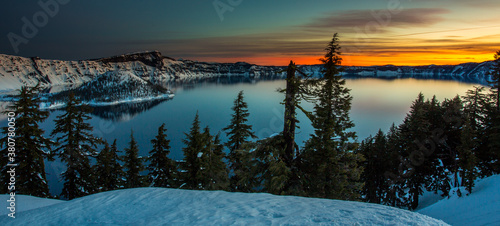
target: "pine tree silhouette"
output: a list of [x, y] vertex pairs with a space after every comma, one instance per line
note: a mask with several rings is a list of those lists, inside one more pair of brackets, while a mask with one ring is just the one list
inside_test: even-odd
[[[13, 120], [8, 120], [15, 124], [15, 131], [9, 130], [9, 126], [2, 128], [2, 132], [5, 136], [0, 139], [0, 158], [2, 176], [0, 176], [2, 187], [1, 185], [0, 192], [5, 193], [11, 193], [8, 189], [10, 181], [10, 173], [8, 173], [13, 167], [15, 169], [15, 193], [20, 194], [42, 197], [49, 197], [50, 195], [46, 177], [44, 160], [48, 159], [52, 159], [52, 154], [51, 147], [54, 143], [44, 136], [44, 130], [39, 127], [39, 124], [46, 120], [49, 114], [47, 111], [41, 111], [39, 108], [40, 99], [36, 96], [40, 89], [37, 85], [36, 87], [22, 87], [14, 98], [16, 101], [3, 113], [14, 112], [15, 116]], [[10, 162], [10, 157], [9, 153], [15, 153], [14, 162]], [[6, 164], [17, 164], [16, 168]], [[11, 146], [15, 151], [9, 152]], [[15, 136], [8, 136], [13, 132]], [[12, 143], [16, 145], [8, 145]]]
[[124, 165], [123, 166], [125, 170], [125, 188], [134, 188], [141, 187], [145, 186], [145, 177], [140, 174], [144, 170], [143, 159], [139, 155], [139, 151], [137, 143], [133, 135], [133, 129], [131, 132], [129, 146], [125, 150], [125, 154], [123, 158]]
[[223, 129], [226, 133], [228, 140], [225, 144], [229, 151], [228, 157], [229, 168], [232, 172], [232, 175], [230, 179], [230, 187], [232, 191], [250, 192], [252, 184], [249, 180], [250, 179], [248, 174], [250, 165], [249, 140], [251, 138], [257, 138], [252, 131], [252, 126], [247, 124], [248, 118], [249, 116], [247, 104], [244, 100], [243, 91], [240, 90], [232, 108], [233, 113], [230, 125], [229, 125]]
[[153, 145], [153, 149], [149, 153], [148, 161], [150, 162], [148, 167], [149, 173], [148, 175], [149, 179], [150, 186], [155, 187], [168, 187], [166, 188], [174, 187], [177, 181], [176, 174], [176, 166], [174, 161], [167, 156], [170, 154], [170, 140], [167, 139], [165, 124], [162, 124], [158, 129], [158, 133], [156, 137], [151, 142]]
[[92, 171], [89, 157], [97, 155], [96, 147], [103, 142], [92, 135], [93, 128], [87, 121], [91, 119], [90, 113], [93, 112], [91, 108], [85, 105], [81, 105], [81, 102], [71, 93], [68, 97], [65, 108], [65, 113], [58, 116], [55, 121], [56, 125], [51, 134], [53, 136], [59, 135], [57, 138], [58, 147], [56, 151], [62, 162], [66, 163], [67, 167], [66, 171], [62, 173], [63, 177], [65, 181], [61, 196], [65, 197], [69, 200], [91, 194], [96, 191], [95, 178]]

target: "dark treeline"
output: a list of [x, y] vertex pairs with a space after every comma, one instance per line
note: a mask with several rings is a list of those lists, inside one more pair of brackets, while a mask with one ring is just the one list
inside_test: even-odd
[[[418, 207], [418, 198], [425, 190], [447, 195], [452, 187], [464, 186], [468, 193], [472, 192], [475, 178], [489, 176], [500, 172], [499, 93], [500, 51], [495, 55], [496, 63], [492, 73], [492, 84], [491, 93], [480, 87], [468, 92], [465, 96], [439, 102], [434, 98], [427, 100], [421, 93], [414, 102], [402, 125], [392, 127], [388, 133], [380, 132], [360, 143], [356, 142], [356, 134], [349, 130], [355, 126], [349, 116], [352, 98], [341, 76], [341, 59], [337, 33], [328, 44], [325, 56], [321, 60], [324, 65], [323, 78], [312, 78], [290, 61], [287, 71], [286, 88], [282, 90], [285, 108], [283, 133], [259, 141], [248, 123], [249, 111], [241, 91], [234, 101], [232, 118], [223, 131], [228, 137], [227, 143], [221, 143], [220, 133], [213, 133], [207, 126], [203, 129], [197, 113], [194, 117], [191, 129], [185, 134], [182, 160], [176, 161], [169, 158], [170, 147], [164, 124], [159, 127], [157, 135], [151, 140], [152, 146], [148, 156], [139, 157], [139, 149], [132, 130], [127, 148], [122, 153], [117, 147], [117, 139], [111, 144], [92, 136], [92, 127], [87, 122], [90, 118], [90, 108], [81, 105], [80, 100], [71, 94], [66, 98], [65, 113], [57, 117], [51, 139], [44, 136], [44, 131], [37, 125], [48, 117], [48, 113], [39, 110], [38, 87], [22, 87], [10, 111], [16, 112], [16, 175], [15, 193], [44, 197], [50, 197], [43, 160], [52, 160], [56, 156], [68, 167], [63, 173], [64, 185], [60, 198], [71, 199], [99, 192], [126, 188], [157, 187], [202, 190], [223, 190], [235, 192], [265, 192], [281, 195], [291, 195], [348, 200], [360, 200], [411, 209]], [[304, 113], [313, 125], [314, 132], [302, 148], [294, 142], [298, 111]], [[2, 172], [0, 193], [13, 192], [8, 187], [10, 177], [8, 141], [7, 137], [0, 139]], [[310, 112], [300, 106], [303, 101], [313, 103], [314, 107]], [[9, 134], [7, 126], [2, 133]]]
[[500, 50], [495, 55], [494, 67], [490, 73], [491, 79], [491, 92], [487, 92], [485, 87], [477, 87], [468, 91], [463, 97], [457, 96], [452, 99], [447, 99], [440, 103], [435, 97], [426, 100], [423, 94], [419, 94], [402, 124], [397, 127], [393, 125], [385, 135], [381, 130], [376, 135], [361, 142], [357, 152], [366, 157], [362, 165], [365, 169], [360, 179], [365, 183], [361, 193], [364, 200], [369, 202], [413, 209], [418, 207], [419, 196], [425, 191], [432, 191], [443, 196], [448, 196], [451, 188], [462, 187], [466, 191], [457, 190], [458, 196], [471, 194], [475, 178], [482, 178], [500, 173], [500, 105], [498, 88], [500, 83]]

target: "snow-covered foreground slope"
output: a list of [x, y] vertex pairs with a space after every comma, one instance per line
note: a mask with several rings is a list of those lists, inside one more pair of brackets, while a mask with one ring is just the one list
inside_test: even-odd
[[365, 203], [286, 196], [278, 196], [267, 194], [259, 194], [233, 193], [218, 191], [197, 191], [157, 188], [138, 188], [101, 193], [28, 211], [18, 212], [15, 220], [3, 215], [0, 219], [0, 225], [284, 225], [311, 225], [315, 224], [330, 225], [447, 225], [443, 222], [417, 213], [379, 205]]
[[447, 198], [443, 199], [432, 205], [418, 211], [418, 212], [444, 221], [452, 225], [465, 225], [469, 226], [476, 225], [500, 225], [500, 175], [496, 175], [491, 177], [486, 178], [476, 181], [476, 185], [473, 190], [472, 194], [466, 196], [466, 192], [464, 188], [460, 188], [463, 197], [459, 197], [455, 194], [457, 189], [452, 190], [453, 195], [449, 199]]
[[[15, 196], [16, 202], [16, 213], [30, 210], [48, 206], [60, 203], [64, 203], [66, 201], [51, 199], [34, 197], [32, 196], [21, 195], [17, 195]], [[9, 195], [3, 194], [5, 195], [0, 195], [0, 199], [2, 204], [0, 210], [0, 216], [7, 216], [7, 214], [11, 212], [6, 208], [6, 207], [10, 204], [4, 200], [6, 200], [11, 199]]]

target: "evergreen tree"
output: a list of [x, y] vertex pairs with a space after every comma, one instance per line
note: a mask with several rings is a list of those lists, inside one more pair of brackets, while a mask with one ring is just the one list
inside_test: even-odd
[[92, 109], [86, 105], [80, 106], [81, 102], [75, 98], [74, 94], [70, 93], [65, 108], [65, 113], [58, 116], [55, 121], [56, 125], [51, 134], [53, 136], [60, 135], [57, 137], [58, 147], [56, 151], [62, 162], [66, 162], [67, 168], [62, 175], [65, 181], [61, 196], [65, 197], [69, 200], [91, 194], [96, 191], [95, 178], [92, 172], [89, 157], [95, 156], [97, 145], [103, 142], [92, 135], [93, 129], [91, 125], [87, 121], [91, 119], [90, 113], [92, 112]]
[[[435, 95], [431, 100], [427, 100], [424, 105], [424, 117], [428, 124], [428, 132], [426, 140], [414, 140], [423, 145], [429, 145], [429, 151], [425, 151], [421, 146], [418, 150], [422, 153], [424, 162], [421, 165], [425, 167], [419, 167], [420, 170], [424, 170], [423, 174], [425, 174], [427, 178], [425, 185], [426, 191], [442, 192], [443, 196], [447, 196], [451, 188], [450, 171], [450, 163], [452, 158], [456, 158], [456, 150], [458, 143], [455, 139], [459, 140], [460, 136], [457, 130], [461, 124], [460, 111], [460, 107], [455, 105], [460, 105], [460, 101], [456, 99], [457, 102], [446, 100], [447, 109], [447, 113], [441, 105]], [[419, 159], [418, 154], [413, 159], [411, 155], [409, 160]], [[457, 117], [454, 120], [450, 120], [453, 116]]]
[[229, 150], [228, 158], [229, 168], [232, 172], [232, 175], [230, 179], [230, 187], [232, 191], [238, 191], [247, 192], [251, 190], [251, 184], [248, 180], [248, 171], [250, 159], [249, 160], [250, 155], [248, 151], [249, 147], [249, 138], [257, 138], [252, 131], [252, 126], [247, 124], [249, 113], [248, 114], [247, 104], [244, 100], [243, 91], [240, 91], [234, 102], [234, 106], [232, 107], [233, 113], [230, 125], [224, 128], [229, 140], [225, 144]]
[[116, 138], [110, 148], [108, 143], [104, 141], [104, 147], [101, 151], [96, 158], [96, 165], [94, 166], [94, 170], [98, 184], [100, 185], [99, 191], [107, 191], [119, 189], [122, 185], [123, 173], [122, 167], [119, 162], [120, 158], [118, 155], [117, 142]]
[[[300, 110], [312, 121], [312, 113], [304, 109], [301, 105], [301, 101], [305, 100], [309, 102], [314, 102], [315, 98], [315, 91], [317, 91], [318, 80], [311, 77], [300, 70], [292, 60], [286, 70], [286, 88], [278, 91], [285, 94], [285, 98], [283, 103], [285, 107], [284, 116], [284, 125], [282, 133], [283, 142], [272, 149], [281, 155], [277, 157], [276, 161], [269, 162], [270, 170], [275, 174], [280, 174], [281, 176], [272, 178], [273, 183], [268, 185], [278, 188], [274, 193], [279, 193], [276, 191], [283, 190], [281, 193], [286, 194], [292, 194], [297, 195], [304, 194], [302, 186], [303, 182], [302, 178], [303, 174], [302, 170], [301, 153], [298, 146], [295, 141], [295, 132], [299, 122], [297, 116], [296, 109]], [[283, 153], [280, 151], [284, 147]], [[280, 186], [274, 186], [278, 184]]]
[[[459, 96], [452, 99], [446, 100], [442, 103], [442, 116], [438, 118], [442, 121], [444, 128], [443, 137], [445, 140], [443, 147], [438, 154], [438, 156], [442, 163], [442, 167], [438, 167], [438, 171], [444, 172], [447, 171], [453, 173], [453, 186], [458, 188], [459, 184], [458, 173], [459, 167], [458, 163], [459, 155], [458, 150], [461, 143], [462, 130], [465, 116], [464, 117], [463, 105], [462, 101]], [[450, 177], [446, 174], [444, 178], [440, 178], [437, 180], [444, 181]], [[444, 195], [447, 195], [447, 191], [444, 191]]]
[[388, 190], [383, 201], [384, 204], [396, 207], [402, 207], [406, 206], [405, 199], [407, 193], [405, 189], [405, 181], [402, 174], [402, 149], [401, 151], [402, 143], [400, 131], [393, 123], [390, 129], [386, 136], [387, 140], [387, 156], [385, 160], [388, 165], [388, 170], [384, 174], [385, 177], [388, 183]]
[[494, 109], [493, 107], [488, 110], [489, 126], [487, 133], [488, 135], [488, 147], [490, 152], [493, 159], [492, 164], [492, 171], [497, 174], [500, 173], [500, 50], [494, 55], [494, 59], [492, 70], [490, 73], [491, 79], [490, 83], [492, 94], [492, 98], [494, 101]]
[[500, 94], [499, 90], [500, 86], [500, 50], [496, 52], [494, 56], [493, 67], [491, 68], [491, 72], [488, 73], [491, 77], [491, 81], [489, 81], [492, 90], [495, 95], [495, 100], [496, 104], [497, 112], [500, 112]]
[[181, 184], [180, 188], [191, 189], [201, 189], [202, 182], [202, 178], [200, 178], [201, 172], [200, 174], [201, 162], [200, 158], [201, 156], [201, 151], [204, 147], [204, 138], [200, 130], [200, 125], [199, 116], [197, 112], [189, 133], [185, 133], [186, 137], [183, 141], [186, 146], [187, 147], [183, 148], [184, 158], [180, 165], [181, 173], [180, 177], [181, 181]]
[[426, 109], [424, 96], [421, 92], [413, 103], [409, 114], [405, 118], [403, 123], [400, 127], [402, 143], [402, 153], [404, 160], [406, 173], [402, 176], [406, 179], [405, 184], [408, 191], [408, 196], [406, 201], [408, 209], [414, 209], [418, 207], [419, 201], [419, 197], [423, 192], [423, 188], [430, 178], [428, 173], [430, 166], [424, 164], [426, 159], [424, 153], [418, 145], [418, 143], [424, 142], [431, 135], [430, 124], [426, 117]]
[[471, 193], [474, 186], [474, 182], [478, 174], [476, 166], [477, 162], [477, 158], [474, 154], [474, 150], [477, 146], [478, 139], [473, 129], [470, 125], [470, 121], [467, 120], [463, 127], [461, 137], [461, 144], [458, 149], [458, 163], [460, 176], [462, 180], [461, 186], [465, 186], [469, 194]]
[[374, 138], [370, 137], [365, 140], [359, 147], [360, 153], [366, 158], [362, 165], [366, 170], [361, 174], [361, 179], [364, 183], [362, 193], [365, 201], [378, 204], [383, 203], [389, 188], [388, 182], [384, 175], [390, 168], [389, 163], [391, 162], [387, 160], [388, 156], [387, 139], [383, 132], [380, 129]]
[[139, 151], [137, 143], [133, 135], [133, 131], [131, 131], [129, 146], [125, 150], [125, 154], [123, 158], [125, 173], [125, 188], [134, 188], [141, 187], [145, 185], [145, 178], [140, 174], [144, 170], [143, 159], [139, 155]]
[[220, 143], [219, 135], [212, 136], [208, 127], [206, 127], [202, 135], [203, 137], [204, 148], [201, 151], [200, 162], [201, 160], [201, 166], [200, 177], [202, 181], [202, 188], [206, 190], [227, 190], [229, 186], [228, 170], [223, 160], [225, 156], [223, 151], [223, 147]]
[[470, 130], [475, 132], [478, 142], [474, 144], [478, 146], [472, 149], [478, 161], [477, 165], [479, 169], [479, 177], [486, 177], [492, 175], [494, 171], [494, 167], [493, 163], [495, 150], [491, 148], [491, 140], [493, 134], [491, 130], [493, 127], [492, 125], [494, 108], [495, 108], [491, 99], [485, 92], [485, 87], [474, 87], [474, 90], [468, 90], [466, 94], [463, 98], [464, 102], [464, 113], [470, 125]]
[[[2, 174], [0, 177], [1, 183], [0, 193], [9, 193], [14, 191], [18, 194], [46, 197], [50, 196], [46, 177], [44, 159], [51, 159], [51, 145], [54, 143], [44, 137], [44, 131], [39, 127], [39, 123], [45, 121], [49, 114], [47, 111], [41, 111], [39, 108], [40, 99], [36, 96], [39, 91], [39, 87], [22, 87], [14, 98], [15, 102], [3, 113], [14, 112], [15, 116], [8, 121], [15, 124], [15, 131], [9, 130], [9, 126], [2, 128], [2, 132], [5, 136], [0, 139], [0, 167]], [[15, 168], [15, 186], [10, 192], [8, 189], [10, 181], [10, 171], [12, 166], [7, 164], [17, 164]], [[15, 161], [11, 162], [11, 156]], [[15, 155], [9, 154], [14, 153]]]
[[263, 140], [258, 142], [256, 149], [254, 152], [255, 156], [255, 172], [257, 184], [263, 189], [258, 192], [267, 192], [279, 195], [301, 195], [300, 191], [297, 189], [289, 189], [291, 176], [294, 172], [286, 164], [284, 158], [285, 149], [282, 145], [285, 140], [281, 134]]
[[341, 70], [340, 66], [342, 59], [340, 56], [340, 47], [338, 43], [338, 37], [336, 33], [327, 47], [325, 56], [321, 61], [325, 64], [324, 76], [321, 80], [321, 86], [317, 95], [317, 102], [314, 107], [314, 112], [312, 124], [315, 130], [314, 133], [306, 143], [303, 154], [305, 163], [304, 167], [309, 171], [306, 175], [305, 181], [309, 195], [317, 197], [351, 200], [358, 199], [362, 184], [358, 182], [362, 169], [358, 166], [358, 162], [362, 160], [362, 156], [353, 152], [355, 148], [351, 140], [355, 138], [355, 133], [346, 131], [354, 126], [349, 117], [352, 97], [349, 94], [349, 89], [345, 88], [345, 82], [339, 74]]
[[167, 156], [170, 154], [170, 140], [167, 139], [165, 124], [163, 124], [159, 127], [157, 136], [151, 142], [153, 145], [153, 149], [149, 153], [148, 159], [150, 163], [148, 167], [149, 173], [148, 175], [149, 179], [150, 186], [155, 187], [175, 187], [176, 183], [176, 166], [174, 161]]

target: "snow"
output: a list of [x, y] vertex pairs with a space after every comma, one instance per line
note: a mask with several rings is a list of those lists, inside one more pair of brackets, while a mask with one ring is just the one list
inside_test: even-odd
[[[114, 57], [95, 60], [67, 61], [30, 58], [0, 54], [0, 91], [11, 91], [19, 88], [24, 85], [35, 86], [38, 82], [43, 87], [63, 86], [67, 85], [78, 86], [90, 81], [101, 75], [109, 72], [124, 71], [142, 79], [157, 84], [162, 84], [174, 81], [189, 81], [207, 78], [214, 78], [222, 76], [239, 76], [259, 78], [269, 76], [284, 76], [283, 67], [262, 66], [239, 63], [230, 64], [226, 63], [206, 63], [187, 60], [174, 60], [163, 56], [157, 51], [116, 56], [123, 58], [123, 62], [108, 61]], [[485, 73], [491, 67], [491, 62], [479, 63], [467, 63], [456, 66], [423, 66], [419, 67], [399, 66], [382, 67], [379, 71], [377, 66], [361, 67], [347, 67], [343, 74], [353, 74], [359, 76], [398, 77], [404, 75], [419, 78], [433, 76], [436, 72], [449, 78], [468, 76], [479, 82], [483, 82], [488, 77]], [[302, 65], [301, 70], [316, 77], [320, 77], [323, 65]], [[143, 63], [148, 61], [155, 62], [156, 66]]]
[[[261, 193], [233, 193], [218, 191], [197, 191], [161, 188], [135, 188], [101, 193], [69, 201], [61, 202], [28, 211], [21, 211], [16, 214], [16, 219], [12, 219], [5, 215], [0, 216], [0, 225], [286, 225], [432, 225], [448, 225], [443, 222], [417, 213], [380, 205], [354, 202], [287, 196], [278, 196]], [[38, 205], [38, 199], [33, 198], [29, 205]], [[26, 205], [19, 202], [19, 206]]]
[[463, 196], [459, 198], [456, 192], [458, 188], [454, 188], [450, 193], [450, 198], [445, 198], [427, 207], [417, 211], [418, 212], [444, 221], [452, 225], [500, 225], [500, 174], [486, 178], [477, 180], [476, 185], [470, 195], [466, 195], [467, 193], [464, 187], [459, 188]]
[[419, 204], [416, 210], [418, 211], [419, 210], [427, 207], [434, 204], [439, 201], [443, 199], [444, 199], [444, 197], [440, 195], [443, 193], [437, 193], [437, 194], [433, 191], [426, 191], [425, 188], [423, 193], [419, 198]]
[[[60, 203], [64, 203], [65, 201], [58, 200], [52, 199], [40, 198], [31, 196], [21, 195], [17, 195], [15, 196], [16, 204], [16, 208], [15, 213], [16, 211], [16, 217], [19, 212], [21, 212], [31, 210], [48, 206], [53, 205]], [[9, 213], [10, 213], [9, 209], [5, 208], [9, 206], [9, 202], [5, 201], [10, 199], [10, 195], [3, 194], [1, 195], [0, 196], [0, 203], [3, 203], [2, 204], [0, 208], [0, 216], [5, 216]]]
[[[234, 75], [238, 76], [261, 75], [272, 75], [282, 70], [281, 68], [257, 66], [246, 68], [239, 64], [198, 63], [191, 61], [178, 61], [167, 58], [163, 58], [159, 52], [147, 52], [135, 54], [118, 56], [124, 58], [123, 62], [106, 61], [112, 58], [104, 58], [96, 60], [67, 61], [30, 58], [0, 54], [0, 91], [11, 91], [25, 85], [33, 86], [40, 82], [41, 87], [49, 87], [61, 85], [70, 85], [79, 86], [109, 72], [115, 72], [119, 71], [123, 73], [131, 74], [142, 80], [151, 82], [157, 84], [162, 84], [170, 81], [179, 80], [189, 81], [199, 79]], [[157, 61], [157, 66], [145, 64], [144, 61]]]
[[[82, 104], [83, 104], [91, 106], [107, 106], [123, 104], [128, 103], [144, 102], [149, 101], [163, 99], [171, 99], [176, 95], [168, 93], [166, 94], [155, 96], [139, 97], [133, 98], [135, 97], [129, 97], [125, 99], [114, 101], [108, 102], [86, 101], [82, 101], [81, 105]], [[44, 110], [51, 109], [51, 110], [65, 108], [66, 104], [62, 102], [48, 103], [50, 102], [43, 102], [41, 103], [40, 104], [40, 109]]]
[[101, 106], [116, 105], [120, 104], [127, 103], [141, 102], [154, 100], [161, 99], [172, 99], [175, 95], [176, 94], [172, 94], [168, 93], [168, 94], [159, 95], [157, 96], [139, 97], [133, 98], [135, 97], [129, 97], [125, 99], [117, 101], [109, 102], [96, 102], [94, 101], [86, 103], [87, 104], [91, 106]]

